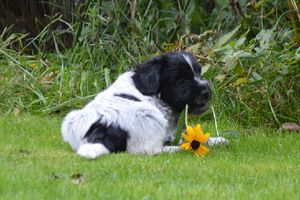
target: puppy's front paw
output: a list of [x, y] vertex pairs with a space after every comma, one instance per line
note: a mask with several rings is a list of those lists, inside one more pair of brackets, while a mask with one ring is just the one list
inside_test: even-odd
[[163, 152], [169, 153], [173, 153], [177, 152], [182, 151], [181, 147], [177, 146], [164, 146], [163, 148]]
[[210, 146], [214, 145], [218, 145], [225, 144], [225, 145], [229, 144], [229, 141], [227, 140], [223, 137], [210, 137], [208, 140], [207, 144]]
[[97, 143], [93, 144], [88, 143], [81, 145], [76, 153], [83, 157], [90, 159], [94, 159], [99, 156], [102, 155], [111, 153], [109, 151], [103, 144]]

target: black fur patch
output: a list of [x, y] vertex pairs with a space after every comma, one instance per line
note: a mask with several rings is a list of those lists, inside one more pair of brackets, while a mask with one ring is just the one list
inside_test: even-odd
[[[199, 114], [203, 113], [207, 108], [208, 103], [211, 98], [211, 89], [209, 84], [201, 83], [196, 80], [201, 80], [201, 66], [192, 54], [185, 52], [168, 52], [138, 65], [132, 78], [137, 89], [144, 95], [155, 95], [160, 94], [161, 100], [170, 106], [173, 111], [180, 113], [184, 108], [186, 104], [189, 104], [189, 113]], [[189, 61], [185, 60], [188, 55]]]
[[100, 143], [102, 144], [111, 152], [117, 153], [118, 152], [126, 151], [128, 135], [128, 133], [120, 128], [111, 125], [109, 126], [105, 126], [98, 121], [94, 123], [93, 123], [89, 129], [84, 137], [90, 143]]
[[134, 101], [140, 102], [141, 100], [136, 97], [132, 95], [121, 93], [122, 94], [117, 94], [113, 95], [116, 96], [127, 99]]
[[135, 73], [132, 77], [136, 87], [142, 94], [147, 95], [152, 95], [157, 94], [159, 87], [159, 81], [160, 67], [161, 61], [160, 57], [157, 57], [137, 65], [135, 71]]

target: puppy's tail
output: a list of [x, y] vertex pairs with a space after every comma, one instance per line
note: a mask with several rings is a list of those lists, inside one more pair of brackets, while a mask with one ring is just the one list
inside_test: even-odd
[[74, 151], [77, 151], [80, 146], [83, 142], [83, 139], [85, 134], [89, 128], [91, 124], [92, 123], [96, 120], [96, 116], [94, 116], [91, 111], [91, 113], [86, 113], [81, 110], [74, 110], [67, 114], [62, 124], [61, 131], [63, 138], [64, 141], [69, 143]]

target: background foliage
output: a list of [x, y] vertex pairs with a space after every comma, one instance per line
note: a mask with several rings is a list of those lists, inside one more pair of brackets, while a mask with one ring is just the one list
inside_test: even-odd
[[[275, 0], [238, 1], [230, 0], [181, 0], [176, 1], [140, 0], [125, 1], [117, 0], [104, 0], [100, 1], [68, 1], [64, 4], [55, 4], [51, 1], [37, 1], [36, 7], [43, 5], [45, 15], [36, 16], [30, 28], [17, 29], [14, 21], [9, 24], [1, 23], [0, 48], [0, 111], [4, 114], [13, 113], [17, 115], [21, 112], [29, 112], [43, 114], [64, 113], [71, 109], [79, 107], [92, 99], [95, 94], [104, 89], [121, 73], [133, 68], [135, 64], [165, 51], [175, 51], [188, 50], [195, 54], [203, 67], [203, 76], [212, 82], [214, 90], [214, 99], [213, 104], [219, 118], [231, 117], [245, 125], [267, 125], [276, 126], [286, 121], [300, 122], [300, 108], [298, 99], [300, 99], [300, 42], [299, 37], [300, 17], [297, 4], [292, 0], [283, 1]], [[8, 13], [10, 7], [8, 1], [3, 1], [0, 8]], [[20, 18], [27, 23], [26, 4]], [[203, 116], [206, 120], [213, 118], [210, 110]], [[0, 23], [11, 14], [0, 17]]]

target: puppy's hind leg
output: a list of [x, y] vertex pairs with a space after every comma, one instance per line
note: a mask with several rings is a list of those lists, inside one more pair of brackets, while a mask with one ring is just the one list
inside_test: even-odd
[[102, 155], [109, 154], [110, 152], [103, 144], [99, 143], [85, 143], [80, 146], [77, 152], [80, 156], [90, 159], [94, 159], [99, 156]]
[[118, 127], [111, 125], [108, 126], [103, 124], [102, 125], [100, 121], [98, 121], [93, 124], [92, 125], [84, 137], [84, 142], [88, 142], [81, 144], [81, 145], [78, 150], [77, 153], [82, 156], [91, 159], [93, 159], [99, 156], [111, 153], [111, 152], [114, 153], [121, 152], [126, 150], [127, 142], [128, 135], [127, 132]]

